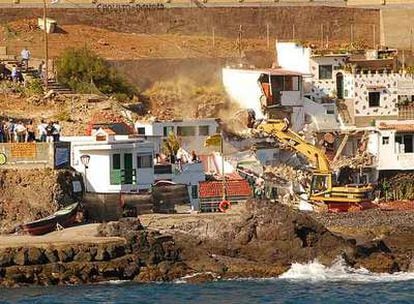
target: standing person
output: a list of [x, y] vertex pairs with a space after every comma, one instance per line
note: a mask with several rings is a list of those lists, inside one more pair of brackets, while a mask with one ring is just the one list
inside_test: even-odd
[[38, 74], [41, 79], [44, 80], [45, 73], [44, 72], [45, 66], [45, 62], [46, 61], [42, 60], [38, 67]]
[[35, 135], [35, 128], [32, 120], [31, 119], [27, 125], [26, 124], [27, 136], [27, 142], [34, 142], [36, 140]]
[[6, 142], [5, 126], [5, 121], [3, 120], [4, 121], [0, 121], [0, 143], [2, 143]]
[[24, 48], [21, 52], [22, 62], [22, 63], [24, 67], [25, 71], [29, 70], [28, 69], [28, 66], [31, 55], [30, 51], [25, 47]]
[[25, 126], [24, 126], [22, 122], [18, 122], [15, 127], [15, 131], [17, 138], [17, 142], [21, 143], [26, 141], [26, 132], [27, 131]]
[[11, 73], [11, 77], [13, 82], [18, 82], [19, 80], [18, 70], [16, 65], [13, 65]]
[[191, 153], [191, 162], [193, 163], [197, 163], [199, 161], [198, 158], [198, 157], [195, 151], [193, 150]]
[[61, 127], [58, 121], [56, 121], [53, 125], [54, 129], [53, 134], [53, 141], [55, 142], [59, 142], [60, 140]]
[[15, 125], [12, 119], [9, 119], [9, 120], [6, 126], [7, 127], [7, 131], [6, 133], [8, 138], [7, 139], [8, 142], [14, 142], [15, 140]]
[[46, 131], [46, 142], [50, 143], [53, 142], [54, 136], [53, 138], [54, 128], [53, 123], [51, 120], [46, 127], [45, 129]]
[[42, 142], [46, 142], [46, 138], [47, 136], [46, 131], [47, 123], [42, 119], [40, 124], [39, 124], [37, 128], [39, 137], [39, 141]]

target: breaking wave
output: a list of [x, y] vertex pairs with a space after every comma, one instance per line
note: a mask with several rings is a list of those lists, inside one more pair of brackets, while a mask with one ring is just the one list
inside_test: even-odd
[[306, 280], [311, 282], [326, 281], [343, 281], [366, 282], [374, 282], [401, 281], [414, 280], [414, 272], [399, 272], [391, 274], [387, 273], [373, 273], [364, 268], [355, 269], [346, 265], [345, 261], [341, 258], [339, 258], [329, 267], [325, 266], [321, 264], [316, 260], [305, 264], [293, 263], [290, 269], [278, 278], [282, 279], [300, 281]]

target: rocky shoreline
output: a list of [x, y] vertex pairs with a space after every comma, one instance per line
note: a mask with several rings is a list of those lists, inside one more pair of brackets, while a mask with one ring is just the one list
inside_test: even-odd
[[[139, 219], [126, 218], [119, 221], [102, 224], [96, 229], [96, 241], [90, 241], [66, 243], [50, 242], [40, 244], [10, 245], [3, 243], [0, 247], [0, 286], [15, 287], [23, 285], [55, 285], [93, 283], [115, 280], [132, 280], [136, 282], [171, 281], [181, 278], [193, 283], [223, 278], [262, 277], [276, 277], [288, 270], [293, 262], [305, 263], [316, 259], [324, 265], [331, 266], [339, 256], [349, 265], [356, 268], [363, 267], [373, 272], [414, 271], [414, 243], [410, 234], [406, 233], [388, 235], [380, 239], [362, 241], [337, 235], [329, 231], [321, 222], [307, 214], [297, 212], [283, 205], [269, 202], [252, 200], [246, 203], [239, 214], [191, 215], [180, 217], [174, 225], [167, 224], [161, 228], [163, 219], [170, 220], [171, 215], [158, 218], [157, 226], [154, 230], [148, 222], [142, 225]], [[148, 218], [143, 217], [142, 222], [146, 222]]]

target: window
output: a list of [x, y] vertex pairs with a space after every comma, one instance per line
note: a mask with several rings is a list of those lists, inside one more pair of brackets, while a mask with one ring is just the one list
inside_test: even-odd
[[285, 81], [283, 90], [286, 91], [298, 91], [299, 89], [299, 77], [297, 76], [285, 76]]
[[397, 151], [397, 153], [413, 153], [414, 151], [414, 135], [412, 134], [400, 134], [395, 136], [395, 142], [399, 144], [400, 146]]
[[196, 185], [192, 185], [191, 188], [192, 197], [193, 199], [197, 199], [198, 197], [198, 186]]
[[335, 109], [333, 105], [328, 105], [330, 106], [326, 106], [326, 114], [331, 114], [329, 115], [335, 114]]
[[208, 136], [209, 134], [209, 126], [199, 126], [199, 135], [202, 136]]
[[177, 135], [180, 136], [194, 136], [196, 135], [195, 128], [196, 127], [188, 126], [178, 126], [177, 129]]
[[174, 127], [172, 126], [167, 126], [163, 127], [163, 136], [166, 137], [171, 133], [174, 133]]
[[332, 79], [332, 65], [319, 65], [319, 79]]
[[386, 137], [382, 137], [382, 144], [384, 145], [388, 145], [389, 143], [389, 138], [387, 135]]
[[380, 105], [380, 92], [370, 92], [368, 93], [369, 107], [379, 107]]
[[141, 135], [145, 135], [145, 127], [138, 127], [137, 130], [138, 134]]
[[115, 170], [120, 170], [121, 168], [121, 159], [120, 154], [113, 154], [112, 157], [112, 169]]
[[150, 154], [146, 155], [138, 155], [137, 158], [137, 168], [151, 168], [152, 166], [152, 155]]

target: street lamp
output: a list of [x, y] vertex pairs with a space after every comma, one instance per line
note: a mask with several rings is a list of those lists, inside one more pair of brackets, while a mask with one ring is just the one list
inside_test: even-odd
[[90, 155], [84, 154], [85, 155], [81, 155], [80, 158], [81, 162], [84, 166], [85, 182], [85, 192], [89, 192], [87, 190], [87, 172], [88, 166], [90, 159]]

